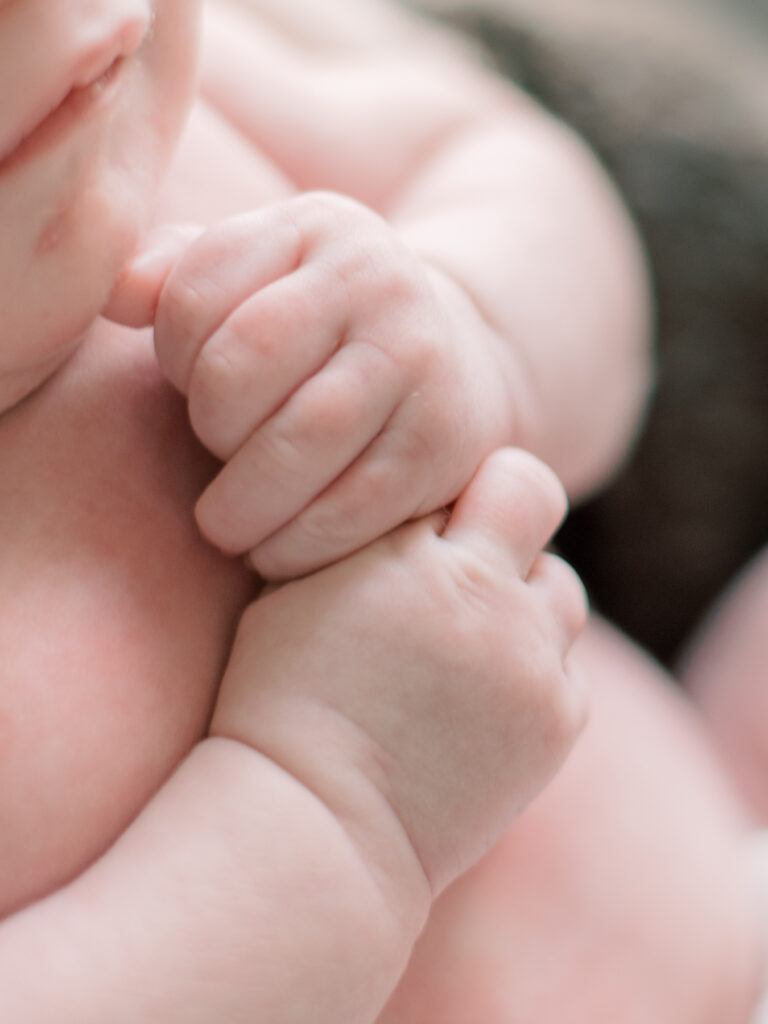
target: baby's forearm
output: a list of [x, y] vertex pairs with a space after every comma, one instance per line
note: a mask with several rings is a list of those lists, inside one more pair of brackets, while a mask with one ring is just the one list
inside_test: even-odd
[[496, 345], [510, 387], [514, 434], [504, 440], [532, 450], [556, 469], [572, 496], [579, 496], [601, 482], [624, 455], [641, 416], [650, 381], [650, 300], [644, 261], [627, 214], [593, 157], [575, 136], [531, 105], [530, 113], [517, 106], [508, 116], [497, 114], [449, 138], [413, 174], [394, 201], [389, 215], [408, 244], [458, 287], [456, 315], [464, 320], [466, 337]]
[[246, 746], [223, 738], [201, 743], [114, 847], [70, 886], [0, 924], [0, 1019], [6, 1024], [110, 1024], [261, 1021], [354, 1024], [373, 1021], [405, 965], [427, 909], [417, 890], [401, 901], [384, 873], [377, 875], [346, 830], [322, 802], [281, 769]]

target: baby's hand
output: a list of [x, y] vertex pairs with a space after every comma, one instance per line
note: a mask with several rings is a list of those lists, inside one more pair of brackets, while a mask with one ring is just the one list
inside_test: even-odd
[[204, 535], [229, 554], [251, 553], [252, 564], [267, 578], [286, 578], [304, 573], [351, 552], [405, 521], [430, 512], [455, 499], [482, 459], [509, 436], [512, 404], [490, 344], [481, 344], [460, 327], [455, 312], [467, 300], [449, 281], [410, 252], [384, 220], [364, 206], [336, 194], [307, 194], [217, 225], [189, 244], [165, 278], [159, 278], [155, 322], [156, 353], [165, 375], [188, 396], [191, 424], [203, 443], [226, 464], [199, 501], [196, 514]]
[[571, 747], [584, 718], [584, 694], [567, 670], [567, 653], [585, 618], [584, 593], [574, 573], [555, 556], [540, 553], [565, 509], [563, 491], [550, 471], [530, 455], [508, 448], [489, 457], [458, 502], [448, 522], [439, 514], [405, 526], [346, 559], [269, 594], [246, 611], [225, 676], [212, 724], [212, 734], [240, 741], [267, 756], [316, 794], [338, 817], [379, 866], [398, 862], [392, 849], [414, 853], [435, 893], [478, 859], [555, 772]]

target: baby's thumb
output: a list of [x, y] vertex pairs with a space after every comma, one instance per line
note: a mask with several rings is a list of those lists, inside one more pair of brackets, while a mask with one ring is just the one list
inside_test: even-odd
[[158, 228], [148, 234], [142, 241], [137, 251], [124, 268], [116, 282], [101, 314], [108, 319], [125, 326], [139, 328], [153, 325], [157, 306], [163, 286], [171, 271], [203, 229], [197, 225], [185, 224], [169, 224]]

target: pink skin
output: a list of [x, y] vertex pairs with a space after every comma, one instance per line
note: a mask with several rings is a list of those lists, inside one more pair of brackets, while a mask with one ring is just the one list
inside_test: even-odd
[[249, 554], [254, 567], [267, 579], [287, 578], [310, 571], [358, 548], [406, 520], [423, 515], [455, 499], [481, 459], [515, 433], [504, 341], [489, 328], [478, 331], [468, 300], [450, 280], [407, 249], [387, 221], [359, 203], [332, 193], [309, 193], [212, 227], [189, 245], [194, 229], [168, 228], [147, 243], [135, 267], [124, 272], [105, 314], [136, 327], [154, 323], [157, 358], [168, 379], [187, 396], [192, 427], [204, 445], [227, 464], [199, 501], [196, 512], [203, 535], [227, 554]]
[[0, 778], [0, 915], [70, 880], [114, 841], [204, 731], [239, 613], [254, 591], [240, 564], [227, 561], [202, 542], [189, 510], [215, 468], [190, 435], [183, 404], [159, 374], [147, 339], [121, 335], [102, 321], [54, 379], [0, 419], [0, 520]]
[[768, 825], [768, 632], [768, 552], [763, 552], [732, 585], [716, 606], [691, 644], [682, 669], [683, 679], [709, 725], [722, 755], [757, 821], [763, 826]]
[[[205, 548], [189, 520], [189, 508], [211, 475], [211, 462], [190, 439], [182, 407], [161, 380], [143, 340], [92, 325], [121, 267], [153, 214], [157, 188], [183, 123], [195, 87], [197, 4], [188, 0], [71, 0], [65, 4], [25, 0], [0, 5], [0, 309], [0, 432], [2, 547], [0, 555], [0, 644], [3, 654], [0, 726], [3, 769], [0, 914], [68, 879], [111, 843], [204, 728], [235, 616], [250, 592], [238, 572]], [[80, 91], [106, 66], [116, 73], [86, 96]], [[167, 635], [192, 630], [193, 641], [170, 648]], [[156, 583], [161, 551], [167, 573], [162, 590]]]
[[590, 721], [562, 772], [481, 863], [440, 898], [407, 973], [379, 1024], [464, 1024], [468, 1021], [574, 1024], [621, 1020], [622, 1024], [747, 1024], [764, 976], [764, 934], [746, 854], [744, 809], [727, 783], [701, 723], [660, 669], [609, 627], [594, 620], [571, 651], [571, 661], [586, 681], [591, 707]]
[[[0, 337], [0, 411], [23, 398], [64, 361], [100, 311], [121, 268], [150, 219], [158, 183], [171, 154], [193, 94], [198, 0], [77, 0], [52, 6], [48, 0], [28, 0], [0, 6], [0, 224], [0, 308], [4, 309]], [[70, 90], [93, 80], [106, 65], [114, 75], [102, 91], [98, 83], [87, 104]], [[37, 131], [32, 130], [67, 95], [76, 117], [61, 109]], [[112, 58], [123, 58], [116, 68]]]
[[[567, 565], [540, 550], [562, 515], [565, 495], [551, 472], [527, 453], [504, 449], [484, 462], [447, 521], [443, 514], [406, 525], [357, 554], [276, 590], [250, 606], [238, 629], [209, 732], [103, 858], [62, 891], [0, 924], [0, 1013], [4, 1020], [70, 1024], [105, 1019], [113, 1008], [125, 1021], [304, 1021], [308, 1009], [315, 1024], [372, 1021], [401, 973], [433, 896], [486, 852], [509, 822], [560, 766], [584, 720], [582, 681], [569, 667], [568, 652], [586, 614], [582, 587]], [[46, 984], [29, 985], [41, 973]]]
[[540, 553], [565, 512], [565, 494], [551, 471], [528, 453], [504, 448], [484, 461], [448, 519], [441, 513], [402, 527], [352, 556], [303, 579], [289, 583], [252, 605], [243, 618], [212, 720], [210, 735], [234, 739], [259, 751], [301, 781], [357, 833], [374, 863], [381, 853], [365, 813], [356, 821], [357, 798], [364, 809], [369, 795], [395, 816], [435, 895], [476, 861], [558, 769], [586, 719], [581, 677], [570, 672], [567, 654], [586, 617], [583, 588], [571, 568], [554, 555]]
[[[137, 341], [101, 325], [62, 376], [3, 419], [4, 471], [14, 466], [25, 487], [1, 494], [16, 514], [14, 557], [0, 559], [14, 602], [1, 621], [11, 644], [25, 625], [24, 609], [48, 624], [55, 645], [31, 645], [36, 658], [24, 670], [45, 680], [61, 669], [51, 649], [83, 651], [82, 637], [99, 638], [83, 663], [72, 657], [69, 707], [62, 703], [68, 687], [38, 689], [40, 717], [29, 713], [30, 690], [19, 686], [19, 721], [34, 721], [27, 747], [1, 746], [17, 786], [4, 789], [3, 822], [23, 811], [26, 830], [3, 866], [5, 908], [73, 875], [125, 826], [196, 738], [209, 710], [221, 652], [244, 591], [232, 575], [216, 575], [182, 515], [211, 468], [187, 442], [181, 411], [154, 375], [147, 346], [134, 362]], [[483, 1009], [483, 1020], [508, 1023], [510, 1005], [536, 1006], [536, 973], [562, 971], [563, 987], [547, 986], [554, 1020], [582, 1010], [585, 1021], [599, 1019], [600, 994], [584, 983], [569, 941], [580, 943], [603, 963], [606, 933], [612, 940], [628, 918], [638, 921], [628, 946], [633, 964], [657, 948], [685, 961], [685, 989], [663, 989], [676, 1024], [704, 1008], [717, 1006], [721, 1019], [738, 1020], [755, 980], [754, 926], [744, 906], [733, 813], [699, 752], [670, 730], [667, 744], [654, 749], [670, 708], [640, 691], [630, 700], [614, 694], [619, 677], [645, 674], [612, 643], [603, 643], [587, 661], [605, 683], [594, 686], [601, 741], [594, 744], [490, 858], [443, 901], [421, 948], [438, 952], [419, 958], [404, 987], [418, 1018], [450, 1021], [446, 1011]], [[92, 116], [30, 162], [12, 154], [0, 168], [0, 309], [0, 410], [13, 405], [65, 362], [96, 315], [151, 216], [155, 189], [192, 93], [195, 3], [190, 0], [77, 0], [52, 6], [49, 0], [0, 2], [0, 145], [5, 145], [62, 92], [62, 68], [48, 63], [63, 39], [68, 53], [89, 53], [94, 32], [117, 11], [126, 23], [118, 32], [121, 47], [140, 43]], [[628, 841], [615, 875], [593, 854], [596, 841], [566, 846], [578, 857], [558, 859], [565, 836], [594, 834], [613, 849], [615, 816], [626, 804], [627, 791], [646, 812], [647, 848]], [[625, 1020], [627, 1005], [646, 1009], [637, 993], [656, 991], [669, 963], [659, 956], [644, 975], [620, 973], [610, 1015]], [[90, 588], [57, 560], [74, 542], [84, 541], [84, 568], [90, 572], [106, 551], [121, 573]], [[40, 425], [73, 408], [79, 413], [33, 463], [16, 440], [40, 438]], [[105, 423], [111, 414], [131, 428], [118, 441], [106, 431], [86, 460], [80, 452], [84, 424]], [[182, 666], [168, 654], [167, 633], [189, 632], [198, 643]], [[571, 901], [593, 912], [578, 917], [590, 934], [574, 936], [556, 915]], [[666, 915], [684, 878], [687, 913], [670, 935]], [[31, 95], [35, 80], [46, 86], [19, 118], [7, 95]], [[690, 831], [677, 847], [674, 828], [681, 801], [690, 811]], [[37, 564], [21, 560], [33, 525], [50, 540], [41, 546], [32, 530]], [[629, 744], [645, 707], [650, 724], [642, 750]], [[722, 965], [709, 944], [711, 934], [733, 936]], [[659, 883], [654, 892], [638, 894], [629, 882], [646, 873]], [[34, 36], [31, 26], [42, 27], [39, 50], [29, 55], [16, 43]], [[605, 792], [618, 762], [627, 770], [621, 787]], [[149, 275], [151, 292], [169, 269], [167, 257]], [[143, 535], [137, 531], [131, 514], [137, 494], [142, 504]], [[202, 637], [213, 620], [220, 646], [206, 647]], [[107, 658], [114, 680], [88, 675]], [[125, 677], [115, 655], [121, 645], [131, 653]], [[77, 523], [79, 534], [57, 533], [61, 521]], [[155, 32], [144, 38], [141, 27], [155, 11]], [[527, 950], [533, 970], [513, 974]], [[417, 294], [416, 310], [431, 302], [428, 287]], [[658, 775], [644, 776], [651, 746]], [[656, 1005], [643, 1024], [665, 1019]], [[120, 353], [110, 370], [98, 357]], [[133, 688], [137, 666], [149, 682]], [[723, 874], [705, 859], [722, 855]], [[89, 56], [73, 77], [89, 75]], [[201, 259], [216, 235], [201, 239]], [[133, 387], [137, 378], [151, 382], [147, 390]]]

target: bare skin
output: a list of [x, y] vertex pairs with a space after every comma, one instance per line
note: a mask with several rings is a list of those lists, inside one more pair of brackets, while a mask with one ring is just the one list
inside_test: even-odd
[[[185, 425], [185, 410], [152, 360], [152, 339], [95, 320], [122, 266], [150, 223], [151, 197], [168, 154], [171, 129], [145, 116], [151, 139], [111, 133], [154, 157], [139, 181], [124, 182], [106, 169], [105, 189], [75, 187], [79, 162], [50, 160], [0, 178], [0, 209], [11, 228], [0, 241], [2, 308], [14, 312], [2, 335], [0, 463], [12, 467], [1, 490], [3, 629], [16, 654], [4, 664], [2, 725], [12, 785], [3, 786], [3, 836], [20, 837], [2, 848], [5, 913], [76, 876], [114, 841], [181, 761], [183, 766], [109, 855], [53, 900], [56, 922], [90, 943], [75, 968], [43, 901], [3, 925], [3, 993], [10, 1003], [6, 1019], [30, 1021], [29, 978], [38, 976], [41, 949], [63, 988], [39, 1008], [39, 1021], [88, 1021], [79, 971], [110, 961], [105, 980], [125, 982], [126, 999], [137, 994], [115, 948], [114, 911], [158, 907], [177, 864], [173, 853], [203, 804], [213, 825], [244, 826], [241, 849], [249, 850], [259, 818], [240, 820], [254, 760], [242, 736], [194, 745], [206, 730], [237, 620], [253, 593], [252, 576], [202, 543], [190, 517], [191, 505], [218, 469]], [[497, 180], [468, 193], [455, 190], [475, 147], [523, 170], [504, 230], [491, 237], [516, 240], [492, 265], [515, 266], [520, 300], [502, 331], [536, 340], [515, 422], [526, 425], [517, 440], [551, 460], [575, 494], [587, 490], [615, 465], [634, 426], [646, 381], [644, 292], [635, 246], [616, 201], [582, 148], [517, 97], [512, 105], [521, 150], [492, 131], [475, 133], [474, 111], [452, 105], [465, 88], [407, 92], [414, 121], [398, 146], [403, 102], [390, 103], [403, 77], [402, 48], [412, 29], [377, 5], [350, 19], [346, 3], [315, 24], [299, 4], [264, 6], [264, 29], [236, 40], [225, 26], [210, 35], [202, 89], [154, 220], [202, 225], [293, 197], [303, 187], [337, 188], [393, 217], [406, 244], [457, 284], [448, 303], [463, 326], [485, 337], [509, 282], [464, 259], [500, 220], [495, 203], [465, 231], [464, 206], [480, 213]], [[390, 829], [393, 890], [403, 901], [394, 917], [362, 900], [371, 946], [382, 953], [382, 972], [360, 978], [373, 1003], [339, 1008], [332, 972], [314, 981], [329, 990], [328, 1019], [370, 1020], [394, 983], [427, 910], [432, 891]], [[478, 828], [485, 843], [560, 762], [580, 716], [551, 698], [542, 705], [542, 761], [530, 756], [528, 774]], [[141, 940], [143, 924], [134, 918], [136, 965], [157, 968], [158, 987], [147, 993], [151, 1010], [196, 1012], [198, 993], [184, 988], [170, 935], [165, 966]], [[341, 160], [325, 133], [340, 96], [365, 100], [344, 114], [359, 128], [372, 121], [377, 139], [388, 122], [370, 112], [394, 110], [398, 127], [371, 158], [370, 134], [350, 130], [345, 137], [361, 144]], [[153, 319], [169, 267], [167, 256], [148, 268], [135, 263], [123, 284], [140, 283], [130, 302], [147, 302]], [[332, 925], [346, 954], [356, 952], [362, 918], [331, 900], [318, 919], [324, 936]], [[470, 828], [453, 863], [436, 862], [426, 877], [436, 891], [480, 853]], [[307, 78], [295, 78], [298, 54], [322, 64], [319, 111], [306, 117]], [[156, 42], [173, 37], [173, 54], [193, 4], [167, 4], [168, 18], [156, 20]], [[553, 597], [551, 624], [560, 638], [543, 646], [561, 657], [574, 631], [573, 616]], [[578, 297], [583, 338], [563, 337], [549, 311]], [[186, 67], [172, 62], [162, 89], [174, 96], [167, 122], [180, 125]], [[92, 1020], [119, 1019], [110, 986], [93, 992]], [[189, 905], [190, 912], [211, 910], [211, 926], [238, 929], [231, 898], [218, 909]], [[347, 883], [359, 862], [337, 845], [330, 872]], [[252, 979], [226, 975], [216, 991], [248, 1000]], [[201, 859], [219, 881], [232, 853], [225, 843]], [[83, 913], [82, 895], [106, 897], [102, 922]], [[541, 262], [529, 258], [539, 245], [552, 255], [551, 272], [537, 291]], [[273, 548], [271, 574], [288, 575], [299, 567]], [[366, 94], [370, 57], [383, 46], [380, 74]], [[529, 216], [531, 180], [550, 219]], [[483, 111], [497, 84], [468, 88]], [[230, 712], [238, 726], [247, 719], [247, 687]], [[471, 125], [466, 147], [451, 148], [457, 123]], [[193, 956], [209, 961], [209, 934], [203, 928]], [[200, 804], [200, 783], [218, 782], [215, 801]], [[138, 895], [126, 881], [138, 864], [147, 869]], [[296, 815], [280, 816], [300, 824], [310, 804], [302, 790]], [[370, 897], [370, 857], [355, 892]], [[0, 6], [0, 17], [23, 16], [29, 4]], [[277, 986], [273, 1005], [291, 1011], [285, 987]], [[281, 97], [281, 105], [251, 104], [258, 93]], [[39, 206], [40, 190], [54, 190], [55, 203]], [[503, 974], [483, 986], [488, 995], [501, 989]], [[436, 68], [455, 68], [436, 47]], [[181, 900], [180, 933], [192, 936]], [[612, 402], [590, 400], [600, 383]], [[289, 873], [283, 892], [302, 894]], [[41, 259], [39, 275], [17, 272]], [[136, 1020], [135, 1006], [125, 1002], [125, 1020]], [[323, 163], [307, 162], [307, 152], [325, 155]], [[263, 68], [262, 81], [240, 77]], [[406, 801], [399, 823], [414, 817]], [[292, 849], [312, 846], [298, 834]], [[420, 653], [428, 666], [441, 652]], [[257, 559], [271, 555], [257, 540]]]
[[0, 488], [3, 522], [0, 562], [2, 669], [3, 776], [0, 906], [4, 913], [70, 879], [105, 848], [134, 816], [204, 729], [240, 611], [255, 587], [241, 565], [228, 562], [201, 541], [188, 509], [213, 470], [212, 462], [192, 440], [180, 402], [159, 375], [148, 344], [110, 329], [94, 334], [61, 374], [0, 422], [0, 459], [9, 472]]
[[598, 1020], [620, 1020], [628, 1024], [749, 1022], [764, 976], [763, 909], [756, 892], [746, 843], [748, 815], [725, 772], [697, 713], [661, 669], [608, 625], [596, 619], [575, 644], [570, 661], [586, 681], [592, 712], [587, 726], [562, 772], [480, 864], [441, 897], [399, 989], [383, 1016], [380, 1024], [419, 1024], [426, 1020], [460, 1024], [472, 1019], [543, 1024], [593, 1024]]
[[[203, 232], [193, 243], [183, 230], [150, 237], [111, 298], [108, 314], [133, 325], [154, 321], [157, 353], [163, 372], [188, 397], [191, 422], [201, 441], [227, 463], [196, 509], [203, 534], [228, 553], [250, 553], [253, 565], [268, 578], [290, 578], [351, 551], [407, 519], [453, 501], [481, 459], [500, 444], [517, 444], [547, 460], [576, 497], [613, 470], [635, 426], [648, 383], [647, 317], [642, 264], [622, 211], [580, 144], [525, 100], [466, 63], [457, 77], [457, 54], [437, 37], [374, 2], [354, 11], [341, 4], [353, 24], [389, 26], [352, 49], [317, 38], [289, 6], [279, 27], [253, 31], [251, 22], [212, 18], [204, 58], [203, 93], [288, 179], [269, 206]], [[578, 308], [567, 329], [553, 309]], [[586, 400], [598, 388], [606, 397], [601, 404]], [[252, 96], [278, 96], [269, 104], [253, 103]]]
[[[480, 857], [558, 768], [584, 720], [583, 692], [568, 670], [566, 656], [585, 616], [583, 593], [574, 573], [556, 557], [539, 553], [566, 506], [562, 489], [550, 471], [527, 453], [506, 449], [485, 462], [450, 516], [413, 523], [331, 567], [287, 585], [251, 605], [240, 625], [207, 738], [201, 741], [108, 853], [70, 885], [0, 924], [0, 1006], [4, 1019], [32, 1024], [151, 1020], [299, 1021], [309, 1008], [318, 1023], [372, 1021], [403, 970], [433, 898]], [[46, 985], [31, 985], [41, 972]]]
[[764, 626], [768, 612], [768, 557], [764, 551], [749, 564], [717, 604], [690, 645], [681, 670], [683, 679], [707, 721], [719, 748], [755, 818], [762, 827], [768, 824], [768, 786], [766, 782], [766, 768], [768, 761], [768, 689], [766, 685], [766, 666], [768, 662], [768, 643]]
[[[7, 475], [2, 495], [5, 529], [1, 543], [9, 547], [0, 564], [9, 578], [1, 592], [15, 596], [18, 586], [43, 589], [48, 636], [68, 636], [67, 658], [63, 660], [57, 643], [41, 647], [37, 641], [40, 600], [20, 602], [10, 595], [12, 606], [3, 618], [16, 650], [13, 665], [6, 659], [4, 669], [15, 682], [3, 718], [14, 739], [9, 749], [22, 753], [41, 729], [52, 761], [37, 768], [13, 762], [13, 776], [19, 784], [4, 790], [8, 813], [6, 834], [38, 835], [39, 814], [23, 820], [34, 806], [28, 795], [35, 792], [45, 807], [59, 808], [46, 816], [45, 842], [36, 841], [36, 857], [28, 856], [26, 840], [5, 852], [8, 882], [2, 905], [8, 909], [62, 881], [92, 859], [122, 829], [205, 724], [219, 675], [238, 616], [254, 589], [242, 569], [218, 557], [194, 536], [188, 510], [215, 472], [215, 465], [194, 442], [184, 427], [183, 411], [152, 364], [151, 337], [128, 333], [100, 322], [87, 329], [88, 319], [106, 300], [121, 262], [136, 243], [140, 229], [148, 224], [153, 190], [170, 153], [164, 123], [162, 137], [143, 138], [144, 123], [127, 104], [157, 104], [151, 90], [154, 56], [141, 48], [137, 73], [129, 91], [117, 95], [125, 107], [109, 118], [104, 129], [97, 120], [90, 135], [67, 144], [75, 152], [120, 152], [120, 163], [102, 160], [89, 167], [79, 155], [75, 161], [66, 147], [14, 169], [5, 167], [0, 182], [0, 205], [7, 228], [0, 255], [3, 306], [15, 314], [5, 322], [0, 357], [0, 401], [7, 408], [59, 363], [64, 363], [47, 385], [0, 419], [0, 457], [5, 465], [24, 467]], [[327, 164], [328, 144], [322, 133], [332, 130], [334, 105], [369, 81], [367, 70], [361, 77], [357, 59], [346, 56], [340, 43], [321, 42], [301, 35], [310, 28], [281, 8], [281, 27], [273, 27], [274, 12], [265, 18], [265, 29], [252, 31], [245, 54], [239, 46], [242, 36], [226, 24], [213, 26], [203, 56], [203, 99], [197, 99], [154, 216], [155, 222], [190, 222], [200, 225], [213, 224], [244, 210], [269, 210], [274, 201], [292, 201], [298, 188], [310, 181], [327, 188], [352, 184], [338, 179], [339, 166]], [[476, 281], [479, 268], [463, 264], [460, 253], [440, 247], [455, 224], [453, 192], [464, 179], [464, 171], [454, 169], [452, 151], [445, 164], [439, 149], [446, 132], [453, 138], [458, 124], [469, 123], [469, 147], [475, 144], [474, 118], [479, 118], [482, 145], [505, 147], [504, 134], [497, 138], [498, 105], [509, 119], [508, 98], [499, 99], [496, 85], [468, 70], [467, 87], [436, 91], [430, 77], [417, 70], [409, 100], [413, 123], [406, 133], [394, 126], [376, 149], [389, 153], [386, 168], [369, 151], [372, 140], [356, 132], [348, 135], [360, 182], [357, 199], [401, 208], [402, 232], [413, 232], [413, 247], [437, 254], [460, 278]], [[514, 99], [510, 136], [530, 154], [529, 174], [540, 177], [542, 168], [551, 168], [553, 183], [549, 198], [561, 197], [561, 206], [570, 208], [570, 188], [598, 207], [606, 222], [604, 245], [614, 273], [617, 266], [611, 244], [618, 232], [625, 256], [626, 274], [622, 285], [630, 299], [628, 310], [605, 308], [605, 331], [623, 316], [632, 329], [616, 333], [632, 340], [624, 358], [632, 364], [641, 359], [642, 316], [640, 296], [643, 284], [634, 277], [636, 253], [615, 201], [578, 145], [531, 111], [523, 101]], [[371, 103], [384, 112], [391, 108], [400, 119], [403, 109], [401, 86], [403, 44], [413, 49], [415, 66], [420, 69], [425, 41], [440, 76], [455, 76], [455, 57], [445, 58], [442, 43], [420, 37], [410, 25], [375, 4], [368, 13], [351, 20], [366, 37], [356, 44], [380, 54], [381, 70], [372, 77], [365, 107], [349, 112], [360, 124]], [[606, 457], [603, 438], [626, 433], [642, 388], [630, 373], [616, 371], [617, 382], [631, 379], [633, 384], [610, 388], [611, 395], [633, 394], [631, 401], [623, 403], [611, 430], [584, 418], [583, 427], [594, 440], [582, 445], [564, 444], [563, 430], [537, 427], [541, 448], [553, 450], [553, 444], [575, 454], [577, 463], [588, 453], [591, 477]], [[302, 137], [295, 119], [304, 115], [305, 78], [297, 71], [296, 56], [307, 48], [327, 63], [328, 87], [319, 96], [320, 112], [329, 123], [294, 156], [287, 148], [292, 138]], [[158, 87], [163, 89], [168, 124], [181, 121], [190, 75], [179, 40], [179, 24], [189, 24], [189, 6], [182, 17], [172, 6], [166, 18], [173, 31], [173, 62], [167, 56]], [[249, 90], [284, 96], [277, 121], [269, 104], [258, 105], [259, 121], [244, 134], [239, 113], [245, 110], [243, 92], [247, 58], [247, 75], [261, 67], [266, 79], [252, 82]], [[58, 688], [59, 700], [53, 703], [47, 689], [35, 686], [41, 711], [31, 716], [23, 713], [31, 678], [48, 677], [52, 660], [70, 682]], [[73, 721], [86, 705], [103, 717], [97, 729], [84, 720], [79, 724], [79, 742], [66, 746], [54, 741], [62, 718]], [[94, 656], [93, 645], [104, 642], [109, 652], [111, 684], [102, 688], [100, 703], [93, 705], [92, 665], [104, 661]], [[8, 51], [23, 51], [12, 44], [24, 25], [9, 18], [34, 17], [34, 4], [3, 11]], [[147, 163], [138, 179], [124, 180], [122, 152], [139, 145]], [[61, 571], [54, 552], [67, 551], [66, 579], [79, 600], [63, 600], [50, 581]], [[462, 299], [458, 322], [480, 331], [477, 341], [485, 343], [489, 335], [481, 315]], [[157, 569], [160, 565], [169, 584], [167, 593], [169, 630], [158, 616]], [[124, 616], [128, 604], [135, 619], [133, 631], [115, 632], [116, 614], [105, 596], [113, 593]], [[45, 53], [51, 51], [52, 39], [42, 45], [39, 70], [32, 59], [14, 72], [36, 82], [35, 73], [44, 81]], [[340, 524], [330, 528], [330, 536], [356, 547], [367, 538], [339, 528], [351, 520], [342, 506]], [[474, 460], [506, 438], [498, 424], [481, 436]], [[154, 709], [155, 701], [168, 706], [169, 722], [146, 729], [144, 720]], [[588, 481], [576, 465], [561, 457], [559, 469], [577, 488]], [[114, 552], [109, 572], [92, 573], [94, 550]], [[123, 0], [121, 17], [141, 20], [144, 0]], [[486, 214], [482, 199], [473, 230], [484, 234], [490, 217], [496, 217], [496, 201]], [[377, 534], [387, 524], [375, 521], [379, 505], [375, 501], [369, 514], [351, 517], [354, 524], [371, 520]], [[134, 504], [142, 493], [155, 497], [154, 515], [136, 511]], [[184, 722], [177, 730], [169, 719], [178, 709], [179, 687], [185, 696]], [[492, 309], [498, 304], [499, 282], [482, 282]], [[574, 180], [558, 171], [564, 147], [573, 164]], [[133, 740], [116, 757], [114, 738], [128, 731]], [[396, 507], [388, 512], [395, 520], [427, 508]], [[317, 551], [307, 551], [298, 529], [288, 549], [303, 550], [315, 559]], [[85, 499], [91, 476], [100, 482], [103, 494]], [[200, 648], [178, 644], [178, 632], [191, 632]], [[52, 444], [39, 425], [54, 422], [56, 444]], [[165, 750], [158, 750], [157, 735], [178, 736]], [[438, 159], [422, 161], [425, 144], [438, 148]], [[286, 563], [284, 554], [274, 569], [299, 569], [302, 561]], [[566, 251], [559, 273], [564, 275], [576, 257]], [[211, 614], [210, 636], [194, 625]], [[314, 540], [323, 558], [333, 554], [317, 535]], [[484, 142], [485, 122], [490, 101], [491, 138]], [[92, 807], [100, 808], [89, 828], [82, 821]], [[251, 129], [265, 135], [261, 148], [254, 147]], [[109, 796], [120, 782], [125, 800], [115, 801]], [[444, 490], [431, 495], [436, 504], [454, 495]], [[519, 259], [528, 252], [529, 242], [515, 242]], [[108, 751], [112, 768], [108, 771], [96, 770]], [[36, 270], [19, 278], [18, 267], [26, 262]], [[75, 268], [76, 288], [60, 268]], [[76, 805], [90, 788], [95, 790], [79, 812]], [[473, 191], [465, 198], [469, 210], [479, 203]], [[472, 460], [461, 465], [461, 476], [468, 476], [473, 469]], [[512, 218], [518, 205], [528, 209], [529, 199], [512, 202]], [[15, 64], [6, 59], [10, 90]], [[425, 211], [423, 193], [429, 181], [431, 197]], [[40, 204], [39, 194], [52, 191], [51, 202]], [[408, 496], [408, 486], [392, 491], [399, 498]], [[92, 410], [86, 421], [99, 429], [84, 429], [85, 409]], [[28, 484], [21, 490], [14, 482], [19, 473]], [[502, 192], [498, 205], [504, 210], [510, 199]], [[432, 448], [413, 449], [421, 460]], [[251, 473], [243, 484], [249, 488], [257, 485]], [[147, 275], [151, 284], [158, 276], [157, 266]], [[138, 422], [132, 409], [147, 409]], [[457, 490], [465, 480], [455, 479], [450, 491]], [[588, 317], [584, 333], [592, 335], [592, 323]], [[585, 374], [582, 387], [591, 388], [592, 380]], [[163, 446], [154, 441], [158, 423]], [[134, 723], [129, 729], [122, 717], [125, 712]], [[76, 358], [68, 359], [74, 346], [79, 345]], [[100, 781], [83, 786], [83, 777]], [[110, 3], [94, 9], [110, 12]], [[414, 184], [405, 190], [403, 176]], [[163, 472], [163, 450], [169, 467]], [[462, 251], [467, 251], [471, 240], [466, 238]], [[511, 190], [513, 201], [521, 182]], [[78, 636], [88, 637], [87, 645], [79, 642]], [[100, 393], [95, 382], [106, 382]], [[410, 463], [402, 472], [414, 473]], [[569, 374], [563, 371], [561, 389]], [[589, 402], [590, 415], [598, 406]], [[185, 351], [178, 345], [176, 359]], [[266, 90], [273, 77], [277, 85]], [[406, 217], [407, 205], [415, 212]], [[596, 356], [591, 373], [597, 373]], [[533, 294], [521, 286], [522, 295]], [[77, 333], [85, 323], [85, 335]], [[210, 444], [210, 432], [202, 431]], [[374, 171], [379, 181], [373, 188]]]

